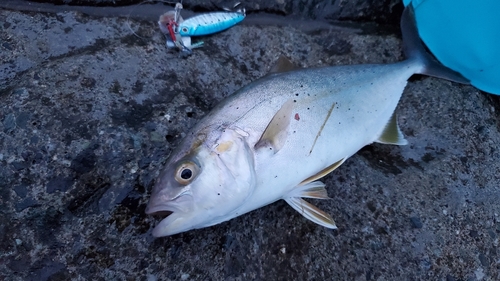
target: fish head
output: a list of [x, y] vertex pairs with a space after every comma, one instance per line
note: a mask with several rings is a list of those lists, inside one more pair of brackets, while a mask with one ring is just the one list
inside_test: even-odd
[[243, 204], [245, 200], [253, 191], [255, 184], [255, 171], [253, 165], [253, 157], [243, 136], [229, 130], [223, 132], [212, 141], [213, 137], [208, 137], [204, 134], [198, 135], [198, 141], [183, 143], [189, 148], [185, 149], [181, 146], [169, 159], [165, 168], [161, 173], [153, 188], [150, 200], [146, 209], [146, 214], [169, 214], [153, 230], [153, 236], [159, 237], [171, 235], [193, 229], [210, 226], [230, 219], [238, 215], [237, 209]]

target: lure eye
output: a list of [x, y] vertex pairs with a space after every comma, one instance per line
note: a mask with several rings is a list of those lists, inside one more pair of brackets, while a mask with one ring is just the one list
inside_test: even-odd
[[182, 27], [181, 30], [182, 32], [187, 33], [188, 32], [188, 28], [186, 27]]
[[182, 163], [177, 167], [175, 174], [175, 180], [179, 183], [183, 185], [186, 185], [190, 183], [196, 176], [199, 170], [198, 166], [193, 163], [194, 162], [187, 161]]

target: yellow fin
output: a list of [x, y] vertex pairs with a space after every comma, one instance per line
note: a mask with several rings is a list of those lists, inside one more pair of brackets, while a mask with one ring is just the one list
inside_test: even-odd
[[288, 128], [291, 120], [294, 102], [292, 99], [291, 99], [284, 103], [271, 120], [259, 140], [255, 145], [255, 149], [258, 149], [262, 147], [269, 147], [273, 149], [276, 154], [283, 146], [285, 142], [288, 135]]
[[395, 113], [394, 112], [386, 125], [386, 126], [383, 132], [376, 142], [382, 143], [385, 144], [404, 145], [408, 144], [408, 142], [404, 137], [398, 125], [397, 121], [397, 117]]
[[304, 198], [325, 199], [330, 199], [325, 188], [325, 184], [319, 181], [315, 181], [305, 184], [301, 184], [296, 187], [288, 194], [287, 193], [287, 197], [300, 197]]
[[282, 55], [281, 55], [275, 63], [273, 67], [272, 66], [268, 74], [277, 73], [278, 73], [290, 71], [297, 69], [297, 68], [289, 59]]
[[299, 185], [304, 185], [310, 183], [319, 179], [325, 176], [343, 164], [346, 159], [347, 158], [343, 158], [338, 161], [327, 167], [316, 174], [307, 178], [308, 179], [303, 180]]
[[331, 216], [319, 209], [315, 206], [300, 198], [296, 197], [285, 198], [285, 200], [288, 204], [305, 217], [310, 220], [318, 224], [331, 229], [335, 229], [337, 228], [335, 223]]

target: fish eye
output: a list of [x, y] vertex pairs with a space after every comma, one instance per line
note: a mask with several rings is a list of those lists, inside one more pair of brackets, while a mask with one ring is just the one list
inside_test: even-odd
[[175, 175], [175, 180], [179, 183], [183, 185], [187, 185], [188, 184], [194, 179], [199, 169], [198, 168], [193, 162], [188, 161], [184, 162], [183, 162], [177, 167]]
[[181, 171], [180, 177], [185, 180], [189, 180], [192, 176], [192, 170], [188, 168], [186, 168]]

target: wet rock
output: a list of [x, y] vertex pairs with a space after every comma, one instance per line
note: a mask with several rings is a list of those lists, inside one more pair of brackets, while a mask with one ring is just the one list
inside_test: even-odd
[[[370, 0], [340, 1], [342, 0], [328, 1], [315, 0], [311, 1], [300, 0], [288, 1], [273, 1], [255, 0], [253, 1], [239, 1], [248, 13], [257, 12], [265, 12], [280, 15], [294, 15], [309, 19], [332, 20], [369, 21], [397, 24], [403, 8], [402, 2], [396, 0], [386, 0], [382, 1]], [[4, 7], [23, 10], [30, 9], [35, 9], [52, 12], [67, 11], [68, 7], [57, 9], [59, 5], [72, 5], [69, 7], [91, 15], [96, 14], [103, 16], [129, 15], [133, 12], [133, 17], [151, 17], [152, 11], [160, 9], [173, 8], [175, 2], [166, 2], [151, 9], [151, 1], [137, 0], [38, 0], [34, 3], [26, 4], [24, 0], [5, 0]], [[236, 1], [220, 0], [209, 1], [199, 0], [192, 0], [188, 1], [181, 1], [185, 10], [197, 12], [218, 11], [233, 7]], [[109, 7], [107, 12], [97, 11], [104, 6]], [[135, 9], [122, 9], [127, 5], [131, 6]], [[185, 18], [188, 18], [191, 14], [187, 12]]]
[[[410, 144], [400, 147], [378, 144], [365, 148], [324, 179], [331, 199], [313, 203], [333, 216], [339, 228], [333, 232], [309, 222], [283, 202], [277, 202], [219, 225], [158, 239], [151, 237], [151, 229], [160, 219], [144, 214], [151, 189], [167, 157], [189, 130], [222, 99], [267, 73], [281, 53], [303, 67], [363, 63], [388, 63], [401, 60], [401, 41], [392, 33], [398, 26], [353, 25], [348, 28], [314, 21], [301, 21], [299, 17], [393, 22], [387, 15], [397, 10], [392, 1], [380, 1], [370, 10], [369, 2], [354, 8], [356, 2], [308, 1], [317, 5], [308, 6], [300, 2], [245, 3], [252, 9], [264, 9], [287, 16], [249, 14], [249, 22], [203, 39], [206, 45], [184, 60], [165, 49], [163, 36], [155, 28], [158, 8], [150, 21], [87, 14], [68, 10], [46, 13], [0, 10], [2, 53], [0, 57], [0, 213], [0, 280], [182, 280], [431, 280], [435, 279], [464, 280], [478, 276], [486, 280], [500, 280], [495, 263], [500, 257], [495, 245], [500, 229], [497, 216], [500, 212], [498, 144], [500, 140], [498, 101], [471, 87], [427, 77], [411, 78], [398, 107], [398, 121]], [[203, 11], [229, 4], [223, 1], [193, 3], [184, 5]], [[142, 38], [133, 35], [128, 25], [135, 31], [143, 30]], [[378, 19], [369, 13], [385, 9]], [[354, 14], [347, 13], [346, 6], [352, 6]], [[330, 7], [339, 3], [338, 11]]]

